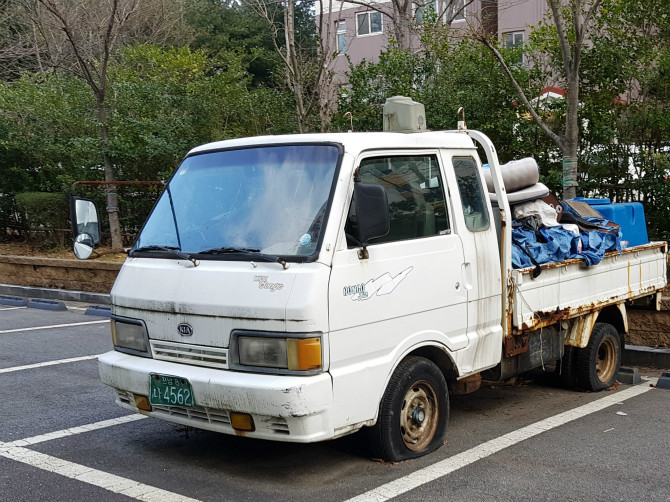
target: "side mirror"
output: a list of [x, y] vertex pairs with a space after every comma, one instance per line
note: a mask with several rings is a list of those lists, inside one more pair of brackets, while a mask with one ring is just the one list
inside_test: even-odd
[[[93, 247], [100, 242], [101, 238], [99, 219], [96, 207], [93, 201], [72, 195], [70, 197], [70, 212], [74, 241], [74, 251], [76, 256], [81, 259], [87, 259], [93, 251]], [[86, 252], [87, 247], [90, 247], [90, 251]]]
[[390, 231], [390, 216], [386, 192], [382, 186], [376, 185], [364, 184], [357, 182], [354, 186], [355, 207], [358, 230], [358, 240], [362, 244], [364, 257], [368, 257], [366, 248], [370, 240], [376, 238], [384, 236]]
[[76, 236], [73, 247], [74, 253], [78, 259], [84, 260], [89, 258], [92, 253], [94, 249], [94, 241], [90, 234], [83, 233]]

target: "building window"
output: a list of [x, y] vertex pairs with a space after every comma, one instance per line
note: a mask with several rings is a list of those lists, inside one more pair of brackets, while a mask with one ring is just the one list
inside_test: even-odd
[[379, 12], [366, 12], [364, 13], [357, 13], [357, 35], [370, 35], [382, 33], [382, 14]]
[[449, 4], [446, 10], [447, 14], [447, 20], [451, 20], [451, 22], [455, 22], [464, 21], [466, 17], [466, 9], [465, 4], [466, 0], [446, 0]]
[[338, 21], [337, 24], [337, 47], [338, 53], [342, 54], [346, 53], [347, 48], [346, 35], [346, 21]]
[[415, 3], [415, 18], [418, 23], [422, 23], [427, 22], [430, 20], [437, 20], [439, 12], [438, 0], [434, 0], [423, 3]]
[[[502, 34], [502, 45], [504, 49], [519, 49], [523, 48], [524, 42], [524, 31], [519, 31], [517, 32], [510, 32]], [[518, 64], [522, 65], [524, 63], [524, 59], [523, 52], [519, 50]]]

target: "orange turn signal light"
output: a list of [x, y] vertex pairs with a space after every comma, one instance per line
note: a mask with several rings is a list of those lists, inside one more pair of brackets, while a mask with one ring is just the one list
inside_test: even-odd
[[253, 419], [251, 415], [245, 413], [231, 412], [230, 414], [231, 426], [236, 430], [248, 432], [252, 432], [255, 431], [255, 425]]
[[152, 411], [152, 407], [147, 396], [133, 394], [135, 405], [139, 410], [150, 411]]
[[309, 370], [320, 369], [322, 366], [322, 359], [321, 338], [316, 338], [294, 339], [287, 339], [288, 365], [290, 370]]

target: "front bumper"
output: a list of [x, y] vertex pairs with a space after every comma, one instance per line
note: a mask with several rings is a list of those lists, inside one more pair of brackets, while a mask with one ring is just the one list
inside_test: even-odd
[[[332, 382], [329, 373], [301, 377], [297, 376], [271, 375], [239, 372], [201, 367], [149, 359], [112, 351], [99, 356], [99, 369], [102, 382], [114, 388], [117, 394], [117, 405], [150, 416], [189, 426], [230, 434], [238, 434], [230, 424], [230, 412], [248, 413], [253, 417], [256, 429], [252, 432], [243, 432], [246, 437], [295, 442], [313, 442], [332, 438], [334, 433], [331, 421], [333, 402]], [[149, 377], [151, 373], [166, 374], [188, 379], [192, 386], [196, 407], [153, 406], [151, 411], [139, 410], [135, 404], [135, 396], [149, 396]]]

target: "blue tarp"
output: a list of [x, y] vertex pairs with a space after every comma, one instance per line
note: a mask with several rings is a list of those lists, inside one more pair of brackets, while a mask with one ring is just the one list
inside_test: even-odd
[[[531, 267], [535, 265], [528, 255], [532, 256], [536, 263], [541, 264], [561, 261], [572, 258], [583, 259], [588, 266], [596, 265], [602, 260], [606, 252], [615, 250], [621, 252], [620, 240], [621, 235], [610, 228], [606, 230], [607, 221], [594, 218], [583, 218], [601, 229], [600, 230], [582, 231], [578, 236], [561, 226], [553, 227], [542, 227], [534, 230], [531, 225], [515, 222], [512, 234], [513, 241], [512, 252], [512, 262], [514, 268]], [[581, 252], [579, 248], [579, 242], [581, 238]]]

